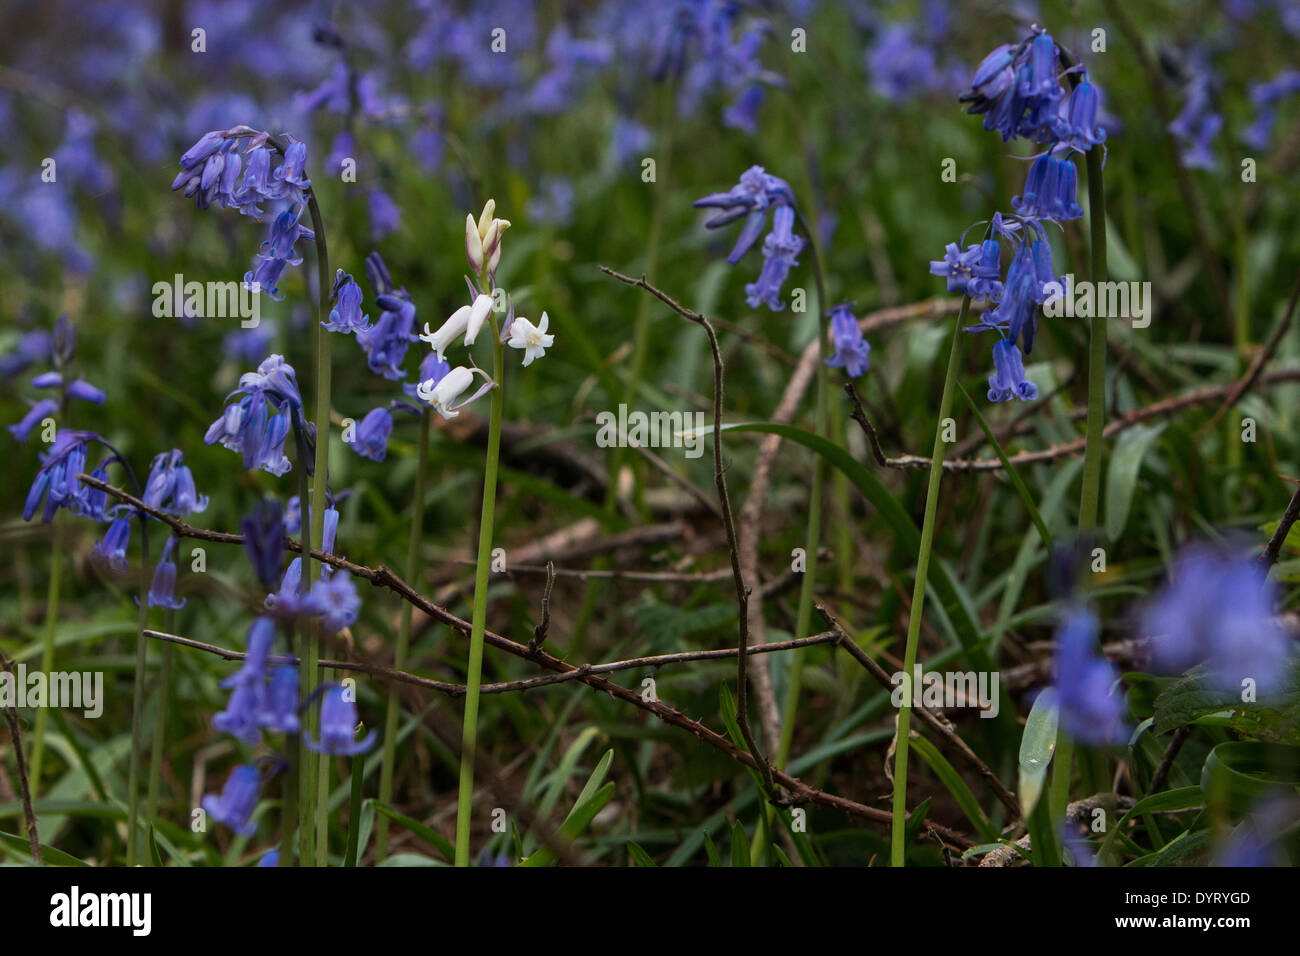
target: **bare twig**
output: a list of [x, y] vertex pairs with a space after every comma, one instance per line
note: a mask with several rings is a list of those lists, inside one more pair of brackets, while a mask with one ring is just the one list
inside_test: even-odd
[[[27, 766], [22, 747], [20, 727], [15, 706], [11, 705], [4, 710], [15, 755], [15, 759], [19, 782], [22, 806], [33, 859], [38, 865], [42, 864], [41, 847], [38, 834], [37, 821], [33, 810]], [[13, 678], [12, 662], [0, 651], [0, 667]]]
[[1185, 725], [1177, 728], [1174, 732], [1157, 768], [1154, 773], [1147, 794], [1154, 794], [1158, 792], [1164, 783], [1182, 746], [1190, 736], [1193, 729], [1191, 725]]
[[1298, 487], [1291, 499], [1261, 558], [1266, 569], [1270, 568], [1276, 563], [1291, 528], [1300, 516], [1300, 487]]
[[535, 653], [541, 645], [545, 643], [550, 623], [550, 603], [555, 581], [555, 572], [554, 563], [548, 560], [546, 564], [547, 575], [541, 603], [542, 613], [541, 622], [535, 627], [533, 636], [528, 645], [529, 651]]

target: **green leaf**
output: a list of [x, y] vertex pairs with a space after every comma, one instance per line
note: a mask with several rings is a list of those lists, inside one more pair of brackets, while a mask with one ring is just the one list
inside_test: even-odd
[[[895, 531], [903, 548], [919, 554], [921, 533], [913, 520], [879, 479], [842, 447], [814, 433], [795, 426], [763, 422], [723, 425], [722, 431], [747, 432], [775, 434], [808, 448], [823, 457], [847, 477]], [[981, 642], [981, 633], [973, 612], [973, 603], [942, 561], [934, 560], [929, 564], [928, 583], [951, 622], [957, 638], [975, 669], [991, 671], [995, 669], [990, 655]]]
[[[53, 847], [41, 844], [42, 863], [47, 866], [88, 867], [87, 863]], [[10, 850], [18, 853], [27, 859], [31, 859], [30, 841], [26, 837], [0, 831], [0, 841]]]
[[[1154, 710], [1155, 733], [1162, 734], [1217, 714], [1227, 714], [1228, 723], [1234, 731], [1246, 737], [1279, 743], [1300, 744], [1300, 695], [1287, 693], [1252, 702], [1243, 702], [1239, 691], [1224, 690], [1215, 685], [1204, 667], [1198, 667], [1174, 682], [1157, 697]], [[1291, 686], [1300, 686], [1300, 659], [1292, 664]]]
[[[613, 760], [614, 752], [611, 748], [604, 755], [591, 775], [561, 827], [560, 834], [569, 842], [576, 840], [612, 797], [615, 787], [613, 782], [601, 785]], [[556, 861], [556, 855], [549, 846], [543, 846], [521, 862], [520, 866], [531, 867], [549, 866]]]
[[629, 855], [636, 866], [640, 867], [653, 868], [658, 866], [648, 853], [640, 845], [633, 841], [628, 841], [627, 846]]
[[1126, 867], [1159, 867], [1170, 866], [1191, 855], [1199, 853], [1205, 849], [1211, 838], [1210, 832], [1204, 829], [1194, 832], [1186, 831], [1157, 851], [1129, 862]]
[[997, 840], [998, 830], [984, 813], [973, 793], [965, 781], [936, 747], [927, 739], [918, 735], [911, 739], [911, 748], [922, 757], [935, 773], [956, 801], [960, 808], [983, 838], [987, 840]]
[[732, 851], [731, 866], [736, 867], [750, 867], [750, 860], [749, 841], [743, 825], [738, 819], [734, 824], [731, 833], [731, 847]]
[[[452, 862], [455, 857], [454, 848], [451, 843], [431, 828], [408, 816], [402, 814], [376, 799], [372, 799], [365, 802], [378, 812], [398, 823], [423, 840], [443, 855], [447, 862]], [[390, 863], [387, 865], [408, 865]]]
[[1056, 746], [1059, 712], [1056, 691], [1049, 687], [1038, 695], [1027, 718], [1022, 737], [1019, 753], [1019, 798], [1024, 818], [1028, 818], [1042, 793], [1043, 783]]
[[1244, 813], [1257, 799], [1267, 794], [1290, 789], [1294, 793], [1300, 786], [1300, 747], [1259, 741], [1230, 741], [1213, 747], [1203, 764], [1200, 788], [1206, 799], [1214, 803], [1223, 802], [1232, 814]]
[[1116, 541], [1127, 523], [1142, 462], [1155, 440], [1163, 430], [1164, 426], [1137, 425], [1124, 431], [1116, 441], [1111, 456], [1106, 489], [1106, 533], [1110, 541]]

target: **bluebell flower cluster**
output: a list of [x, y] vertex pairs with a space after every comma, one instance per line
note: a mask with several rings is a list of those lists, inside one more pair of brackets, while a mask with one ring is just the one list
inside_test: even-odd
[[359, 456], [378, 462], [384, 461], [387, 451], [387, 443], [394, 426], [393, 416], [387, 408], [382, 406], [369, 411], [360, 422], [355, 423], [351, 438], [345, 433], [344, 440]]
[[1281, 100], [1300, 92], [1300, 70], [1289, 68], [1284, 70], [1271, 80], [1251, 86], [1249, 94], [1251, 101], [1257, 112], [1256, 118], [1244, 133], [1243, 138], [1247, 144], [1253, 148], [1262, 150], [1267, 148], [1272, 138], [1272, 131], [1275, 124], [1278, 104]]
[[768, 221], [768, 212], [773, 211], [772, 228], [763, 245], [764, 265], [757, 282], [746, 285], [747, 299], [752, 308], [765, 304], [775, 312], [785, 308], [780, 296], [781, 288], [806, 240], [793, 234], [795, 215], [793, 193], [786, 181], [768, 173], [760, 165], [743, 172], [737, 185], [727, 192], [711, 194], [695, 201], [694, 207], [721, 210], [705, 222], [707, 228], [716, 229], [744, 218], [740, 233], [728, 257], [729, 264], [736, 265], [757, 241]]
[[241, 521], [245, 550], [256, 575], [263, 588], [269, 592], [280, 577], [286, 527], [280, 502], [273, 498], [267, 498], [259, 502]]
[[209, 500], [207, 496], [198, 494], [191, 470], [185, 464], [180, 450], [174, 449], [169, 452], [160, 453], [153, 459], [142, 499], [145, 504], [157, 510], [179, 517], [185, 517], [205, 510]]
[[395, 286], [381, 257], [373, 252], [366, 260], [367, 276], [376, 295], [376, 303], [382, 311], [379, 318], [371, 328], [356, 330], [356, 339], [366, 355], [368, 366], [372, 372], [392, 381], [403, 379], [402, 365], [411, 342], [415, 340], [416, 309], [408, 292]]
[[75, 399], [102, 406], [106, 400], [106, 393], [80, 377], [69, 382], [65, 370], [74, 357], [76, 338], [75, 327], [65, 314], [55, 322], [54, 333], [32, 333], [22, 339], [9, 364], [16, 372], [37, 361], [48, 358], [54, 367], [33, 377], [29, 384], [35, 389], [56, 390], [56, 396], [27, 401], [30, 409], [18, 422], [8, 426], [10, 432], [19, 442], [26, 442], [34, 429], [47, 418], [55, 416], [63, 409], [65, 400]]
[[824, 359], [826, 365], [835, 368], [842, 368], [850, 378], [858, 378], [868, 370], [870, 346], [865, 340], [857, 321], [848, 304], [840, 304], [830, 310], [830, 333], [834, 354]]
[[1128, 729], [1125, 725], [1126, 702], [1118, 687], [1120, 676], [1117, 668], [1097, 652], [1098, 625], [1095, 615], [1090, 608], [1075, 606], [1067, 610], [1058, 633], [1054, 665], [1061, 724], [1073, 738], [1091, 746], [1100, 747], [1123, 743], [1128, 738]]
[[[50, 522], [60, 507], [80, 516], [104, 520], [104, 492], [97, 493], [79, 480], [77, 476], [85, 471], [89, 444], [100, 441], [99, 436], [92, 432], [61, 428], [49, 449], [41, 455], [41, 465], [30, 489], [24, 505], [23, 515], [24, 521], [30, 521], [43, 502], [41, 521]], [[93, 474], [98, 478], [106, 473], [102, 464]]]
[[1181, 158], [1184, 165], [1190, 168], [1213, 170], [1217, 165], [1212, 149], [1213, 142], [1223, 128], [1224, 118], [1214, 105], [1213, 89], [1215, 81], [1214, 73], [1203, 55], [1195, 54], [1187, 65], [1189, 76], [1185, 89], [1185, 99], [1179, 114], [1167, 126], [1181, 148]]
[[[307, 428], [295, 371], [280, 355], [274, 354], [265, 358], [256, 371], [242, 375], [238, 388], [227, 397], [225, 411], [209, 428], [205, 436], [205, 444], [221, 443], [225, 447], [242, 455], [245, 469], [259, 468], [275, 475], [281, 475], [290, 470], [291, 465], [284, 453], [284, 443], [292, 427]], [[301, 464], [311, 470], [310, 460]]]
[[314, 232], [299, 221], [306, 210], [311, 182], [305, 175], [306, 144], [289, 136], [279, 145], [265, 132], [242, 126], [207, 132], [180, 157], [181, 172], [173, 179], [172, 190], [183, 189], [186, 196], [195, 198], [200, 210], [215, 204], [236, 209], [260, 222], [269, 222], [268, 233], [254, 259], [254, 267], [243, 276], [247, 286], [266, 291], [272, 299], [281, 300], [278, 284], [286, 267], [302, 263], [294, 248], [298, 239], [315, 240]]
[[1204, 662], [1212, 684], [1227, 693], [1242, 693], [1248, 680], [1261, 695], [1277, 692], [1288, 686], [1295, 641], [1277, 618], [1278, 594], [1264, 567], [1250, 555], [1236, 549], [1197, 544], [1186, 547], [1176, 562], [1170, 583], [1146, 606], [1142, 614], [1142, 632], [1152, 640], [1152, 665], [1163, 673], [1179, 673]]
[[[1012, 199], [1013, 217], [995, 213], [983, 243], [962, 247], [962, 242], [948, 244], [944, 258], [930, 263], [931, 274], [946, 278], [948, 291], [984, 300], [989, 306], [967, 332], [998, 331], [988, 395], [990, 401], [1035, 400], [1038, 386], [1026, 379], [1022, 356], [1031, 354], [1043, 304], [1066, 285], [1057, 273], [1044, 223], [1061, 223], [1080, 218], [1084, 212], [1077, 199], [1078, 173], [1071, 154], [1086, 153], [1105, 142], [1106, 131], [1097, 124], [1103, 98], [1081, 65], [1064, 66], [1067, 61], [1049, 33], [1036, 29], [1019, 43], [1002, 45], [989, 54], [978, 68], [968, 90], [959, 97], [971, 113], [984, 115], [984, 129], [998, 131], [1004, 142], [1017, 136], [1048, 147], [1033, 159], [1022, 193]], [[1004, 278], [1001, 273], [1001, 242], [1009, 243], [1013, 252]], [[1067, 95], [1061, 78], [1071, 74], [1072, 91]]]

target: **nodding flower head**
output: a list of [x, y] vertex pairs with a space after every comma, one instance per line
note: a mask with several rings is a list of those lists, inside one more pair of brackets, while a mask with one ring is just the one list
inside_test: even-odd
[[258, 714], [258, 721], [263, 729], [273, 732], [289, 734], [296, 734], [302, 729], [298, 714], [299, 704], [299, 680], [298, 669], [294, 664], [277, 666], [271, 672], [265, 695]]
[[762, 249], [764, 261], [757, 282], [746, 285], [747, 302], [753, 309], [765, 303], [771, 311], [780, 311], [785, 308], [780, 296], [782, 287], [792, 267], [798, 264], [796, 257], [805, 245], [805, 240], [793, 234], [793, 227], [795, 216], [793, 208], [787, 205], [780, 205], [774, 211], [772, 229], [765, 238]]
[[850, 378], [858, 378], [868, 370], [870, 345], [865, 341], [857, 321], [847, 304], [841, 304], [830, 310], [831, 323], [830, 328], [832, 342], [835, 348], [835, 354], [824, 359], [826, 366], [842, 368]]
[[435, 352], [431, 352], [421, 362], [416, 383], [403, 383], [403, 389], [406, 394], [412, 397], [418, 397], [418, 390], [421, 384], [428, 384], [429, 389], [434, 388], [451, 369], [449, 363]]
[[286, 529], [280, 502], [273, 498], [266, 498], [259, 502], [249, 515], [244, 516], [241, 523], [244, 539], [244, 547], [258, 579], [264, 589], [270, 591], [280, 576]]
[[[417, 396], [428, 404], [443, 417], [449, 419], [458, 415], [458, 409], [474, 401], [496, 385], [481, 369], [461, 366], [450, 370], [438, 380], [430, 380], [422, 382], [417, 387]], [[461, 394], [471, 385], [475, 374], [481, 375], [485, 381], [481, 387], [466, 399], [460, 399]]]
[[[104, 494], [95, 492], [76, 477], [84, 471], [87, 463], [88, 443], [102, 440], [94, 432], [60, 429], [50, 449], [41, 456], [41, 464], [24, 504], [23, 520], [30, 521], [43, 500], [42, 521], [49, 522], [61, 507], [74, 514], [101, 520], [103, 516]], [[102, 480], [105, 476], [103, 464], [94, 474]]]
[[343, 333], [362, 332], [369, 330], [371, 326], [368, 316], [362, 314], [363, 293], [351, 275], [338, 270], [333, 289], [335, 304], [330, 313], [327, 321], [321, 323], [323, 327], [330, 331]]
[[994, 373], [989, 376], [988, 399], [994, 402], [1010, 401], [1016, 399], [1027, 401], [1035, 400], [1038, 396], [1038, 388], [1034, 383], [1026, 379], [1022, 357], [1019, 348], [1009, 340], [999, 339], [993, 346]]
[[1061, 143], [1081, 152], [1086, 152], [1094, 146], [1104, 143], [1107, 132], [1096, 123], [1101, 99], [1099, 89], [1085, 78], [1071, 92], [1067, 115], [1058, 118], [1055, 131]]
[[984, 129], [998, 131], [1005, 142], [1017, 136], [1041, 143], [1057, 140], [1056, 128], [1064, 92], [1060, 82], [1060, 63], [1056, 44], [1049, 34], [1040, 32], [1014, 46], [1006, 45], [997, 48], [988, 55], [977, 70], [969, 89], [958, 98], [968, 104], [968, 113], [984, 115]]
[[172, 609], [179, 609], [185, 606], [185, 599], [176, 597], [174, 593], [178, 569], [172, 559], [172, 554], [176, 541], [175, 537], [169, 537], [165, 545], [160, 559], [154, 571], [151, 586], [147, 594], [147, 599], [149, 607], [162, 607]]
[[102, 538], [92, 549], [91, 556], [95, 562], [119, 574], [126, 571], [128, 564], [126, 553], [131, 536], [130, 518], [120, 517], [111, 522]]
[[250, 819], [258, 801], [261, 781], [260, 775], [256, 767], [251, 765], [239, 765], [231, 772], [220, 796], [206, 795], [202, 801], [202, 806], [209, 816], [227, 826], [241, 836], [250, 837], [256, 833], [256, 825]]
[[1012, 199], [1011, 203], [1016, 212], [1027, 218], [1061, 221], [1068, 221], [1082, 217], [1083, 211], [1077, 200], [1077, 170], [1069, 159], [1056, 157], [1046, 154], [1035, 160], [1030, 169], [1022, 195]]
[[737, 185], [727, 192], [711, 194], [695, 201], [693, 205], [698, 208], [714, 208], [721, 211], [704, 223], [708, 229], [718, 228], [743, 217], [747, 217], [736, 243], [728, 257], [730, 264], [736, 264], [760, 237], [766, 221], [766, 211], [775, 206], [792, 206], [794, 202], [792, 190], [784, 180], [767, 173], [762, 166], [754, 166], [742, 174]]
[[166, 513], [182, 517], [206, 510], [209, 498], [197, 494], [191, 470], [184, 463], [182, 454], [178, 449], [158, 454], [152, 461], [142, 500], [151, 507]]
[[[241, 377], [239, 388], [228, 397], [225, 411], [209, 428], [205, 436], [205, 444], [220, 442], [224, 447], [242, 454], [245, 469], [259, 468], [275, 475], [285, 474], [291, 466], [282, 449], [293, 423], [308, 431], [294, 369], [279, 355], [270, 355], [256, 370]], [[238, 402], [230, 403], [237, 396], [242, 396]]]
[[316, 741], [307, 736], [306, 745], [315, 752], [341, 756], [351, 756], [368, 751], [376, 739], [376, 731], [372, 729], [360, 742], [355, 739], [355, 731], [359, 722], [356, 704], [351, 691], [341, 685], [334, 685], [323, 695], [320, 712], [320, 740]]
[[948, 292], [967, 295], [975, 266], [981, 262], [981, 248], [979, 244], [969, 245], [964, 252], [958, 243], [949, 243], [945, 248], [945, 254], [943, 260], [931, 260], [930, 265], [930, 275], [946, 277], [947, 282], [946, 286]]
[[42, 399], [32, 403], [26, 415], [18, 422], [7, 427], [17, 441], [26, 442], [31, 433], [43, 420], [56, 414], [60, 410], [59, 401], [52, 399]]
[[378, 320], [369, 329], [357, 329], [356, 338], [366, 355], [369, 369], [374, 373], [394, 381], [400, 380], [403, 376], [401, 365], [414, 338], [413, 332], [416, 316], [415, 306], [404, 292], [381, 293], [375, 301], [382, 311]]
[[346, 430], [344, 440], [359, 456], [378, 462], [384, 461], [387, 450], [387, 443], [394, 427], [393, 416], [386, 407], [378, 407], [367, 413], [361, 421], [353, 424], [350, 441]]
[[437, 356], [441, 359], [452, 342], [463, 334], [465, 346], [472, 345], [484, 323], [493, 309], [493, 296], [486, 294], [477, 294], [471, 304], [462, 306], [455, 311], [437, 331], [431, 332], [426, 322], [424, 334], [418, 338], [430, 344]]
[[1054, 274], [1049, 244], [1044, 237], [1020, 243], [1010, 266], [996, 307], [983, 313], [979, 322], [966, 330], [976, 332], [995, 329], [1006, 330], [1008, 340], [1013, 343], [1022, 343], [1025, 355], [1031, 352], [1037, 330], [1040, 308], [1048, 296], [1048, 284], [1058, 281]]
[[1094, 613], [1087, 608], [1078, 607], [1068, 610], [1058, 634], [1055, 660], [1056, 684], [1061, 722], [1070, 735], [1087, 744], [1098, 747], [1122, 743], [1129, 735], [1124, 723], [1126, 705], [1122, 692], [1116, 690], [1120, 675], [1115, 666], [1097, 652], [1097, 622]]

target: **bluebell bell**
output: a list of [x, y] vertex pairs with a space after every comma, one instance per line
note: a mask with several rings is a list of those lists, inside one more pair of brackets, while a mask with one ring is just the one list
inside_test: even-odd
[[384, 461], [387, 450], [387, 443], [393, 429], [393, 417], [387, 408], [382, 406], [369, 411], [361, 421], [354, 425], [355, 431], [351, 441], [346, 442], [359, 456], [378, 462]]
[[1052, 280], [1050, 247], [1044, 238], [1020, 243], [1009, 267], [1001, 296], [994, 310], [983, 312], [979, 324], [969, 327], [967, 331], [981, 331], [987, 329], [1005, 329], [1009, 342], [1022, 344], [1026, 355], [1030, 353], [1036, 336], [1040, 308], [1046, 297], [1045, 285]]
[[1096, 124], [1101, 104], [1100, 90], [1085, 78], [1071, 91], [1067, 117], [1058, 118], [1055, 132], [1060, 142], [1074, 150], [1084, 152], [1105, 142], [1107, 132]]
[[963, 291], [974, 299], [981, 298], [996, 302], [1002, 295], [1003, 286], [1000, 280], [1001, 268], [1001, 243], [995, 238], [989, 238], [980, 244], [978, 257], [970, 264], [969, 277]]
[[308, 748], [316, 752], [339, 756], [351, 756], [368, 751], [376, 739], [376, 731], [372, 729], [361, 741], [355, 740], [355, 730], [359, 722], [356, 704], [351, 693], [341, 685], [334, 685], [325, 692], [321, 702], [320, 717], [320, 741], [315, 741], [309, 735], [305, 741]]
[[64, 386], [64, 377], [59, 371], [50, 371], [37, 376], [32, 380], [31, 385], [36, 388], [60, 388], [66, 396], [98, 405], [103, 405], [106, 400], [106, 393], [80, 377]]
[[784, 310], [784, 304], [780, 297], [781, 290], [791, 268], [797, 264], [797, 256], [805, 244], [805, 240], [793, 234], [794, 211], [789, 205], [780, 205], [774, 212], [772, 230], [765, 238], [762, 250], [764, 261], [757, 281], [745, 286], [747, 302], [753, 308], [765, 304], [773, 311]]
[[314, 612], [311, 608], [308, 596], [302, 593], [302, 557], [296, 557], [291, 560], [284, 573], [278, 591], [267, 596], [264, 602], [265, 608], [278, 619], [289, 622]]
[[100, 440], [99, 436], [92, 432], [67, 429], [57, 431], [55, 440], [48, 451], [41, 456], [41, 465], [30, 489], [24, 505], [23, 520], [30, 521], [39, 505], [43, 502], [42, 521], [49, 522], [60, 507], [76, 514], [98, 518], [102, 516], [102, 509], [96, 515], [90, 496], [90, 489], [81, 483], [77, 475], [83, 473], [87, 462], [87, 443]]
[[[1257, 112], [1256, 119], [1242, 136], [1245, 141], [1252, 149], [1264, 150], [1268, 148], [1272, 135], [1272, 130], [1276, 120], [1277, 104], [1280, 100], [1300, 92], [1300, 70], [1288, 67], [1271, 80], [1251, 85], [1249, 97]], [[1182, 123], [1183, 114], [1170, 127], [1182, 140], [1192, 122]], [[1188, 104], [1184, 109], [1184, 114], [1192, 109], [1191, 95]], [[1215, 131], [1222, 123], [1221, 117]]]
[[31, 365], [48, 360], [52, 356], [52, 335], [42, 328], [24, 333], [12, 350], [0, 358], [0, 379], [9, 379], [23, 371]]
[[367, 206], [370, 223], [370, 237], [372, 241], [379, 241], [398, 229], [401, 222], [401, 210], [386, 191], [376, 187], [367, 192]]
[[414, 337], [413, 330], [416, 318], [415, 306], [404, 293], [383, 293], [377, 297], [376, 302], [382, 310], [380, 317], [369, 330], [357, 331], [356, 338], [367, 356], [367, 362], [371, 371], [390, 380], [400, 380], [403, 376], [401, 365]]
[[253, 747], [259, 742], [261, 733], [259, 720], [265, 688], [261, 681], [241, 680], [234, 684], [227, 703], [226, 709], [214, 715], [211, 722], [213, 728], [222, 733], [227, 733]]
[[1265, 569], [1249, 555], [1230, 548], [1218, 548], [1199, 544], [1186, 547], [1175, 564], [1172, 579], [1142, 611], [1142, 631], [1152, 639], [1152, 663], [1162, 673], [1178, 673], [1204, 660], [1213, 685], [1227, 693], [1241, 693], [1244, 680], [1251, 680], [1260, 694], [1283, 690], [1290, 683], [1289, 666], [1293, 651], [1293, 640], [1277, 618], [1278, 596], [1276, 586], [1268, 577]]
[[299, 702], [299, 676], [297, 667], [291, 663], [277, 667], [272, 670], [258, 719], [264, 729], [275, 733], [296, 734], [302, 729], [298, 714]]
[[221, 682], [221, 686], [227, 688], [235, 687], [241, 684], [261, 685], [265, 679], [267, 663], [275, 633], [275, 622], [273, 618], [263, 615], [255, 619], [248, 633], [246, 654], [239, 670]]
[[994, 402], [1010, 401], [1016, 399], [1031, 401], [1038, 397], [1038, 389], [1034, 383], [1026, 379], [1022, 357], [1019, 348], [1009, 340], [999, 338], [993, 347], [994, 373], [989, 376], [988, 399]]
[[54, 415], [60, 410], [58, 401], [51, 399], [42, 399], [32, 403], [28, 411], [20, 421], [7, 427], [10, 432], [19, 442], [26, 442], [32, 430], [46, 418]]
[[[1213, 170], [1217, 164], [1212, 150], [1213, 142], [1223, 127], [1223, 116], [1215, 107], [1213, 94], [1214, 72], [1203, 54], [1194, 51], [1185, 68], [1190, 77], [1186, 87], [1186, 98], [1178, 116], [1168, 124], [1167, 128], [1177, 141], [1181, 150], [1181, 161], [1186, 167]], [[1248, 130], [1244, 137], [1248, 143], [1254, 138], [1252, 130]]]
[[145, 504], [160, 511], [180, 517], [206, 510], [209, 498], [197, 494], [191, 470], [184, 463], [182, 453], [177, 449], [159, 454], [153, 459], [142, 499]]
[[[306, 429], [302, 405], [294, 371], [280, 355], [271, 355], [259, 366], [258, 371], [241, 376], [240, 387], [227, 398], [228, 403], [222, 416], [210, 426], [205, 436], [205, 444], [220, 442], [225, 448], [242, 453], [245, 469], [259, 468], [276, 475], [285, 474], [291, 466], [282, 449], [294, 421]], [[235, 396], [242, 396], [238, 402], [229, 403]]]
[[205, 795], [202, 801], [202, 807], [209, 816], [227, 826], [241, 836], [252, 837], [256, 831], [256, 824], [250, 821], [260, 795], [261, 777], [256, 767], [251, 765], [240, 765], [233, 770], [227, 780], [220, 797]]
[[290, 535], [296, 535], [300, 533], [301, 527], [301, 508], [299, 498], [296, 494], [289, 498], [284, 511], [284, 532]]
[[850, 378], [858, 378], [868, 370], [870, 345], [865, 341], [857, 321], [847, 304], [840, 304], [830, 310], [830, 332], [835, 354], [824, 359], [826, 366], [843, 369]]
[[267, 292], [272, 300], [281, 301], [285, 297], [279, 292], [278, 282], [286, 267], [299, 265], [303, 259], [295, 253], [294, 245], [300, 237], [314, 239], [314, 233], [299, 223], [302, 208], [284, 210], [272, 221], [268, 231], [268, 237], [261, 245], [254, 259], [254, 267], [245, 274], [243, 282], [247, 285]]
[[946, 277], [947, 292], [967, 295], [975, 266], [980, 263], [982, 252], [980, 244], [969, 245], [964, 252], [958, 243], [949, 243], [945, 248], [944, 259], [930, 261], [930, 275]]
[[284, 546], [284, 537], [286, 530], [279, 501], [273, 498], [267, 498], [259, 502], [249, 515], [244, 516], [241, 522], [245, 548], [256, 575], [265, 590], [270, 591], [279, 577]]
[[330, 313], [327, 321], [320, 323], [329, 331], [347, 333], [367, 331], [370, 327], [369, 317], [362, 313], [363, 294], [359, 286], [350, 275], [338, 270], [333, 289], [333, 295], [336, 303]]
[[452, 370], [450, 364], [436, 353], [431, 351], [421, 362], [418, 377], [414, 383], [403, 383], [403, 389], [406, 394], [413, 397], [417, 397], [417, 389], [424, 383], [433, 383], [428, 387], [433, 388]]
[[722, 211], [705, 222], [707, 229], [719, 228], [743, 217], [747, 217], [736, 243], [728, 257], [729, 264], [735, 265], [759, 238], [765, 225], [767, 210], [775, 206], [794, 205], [793, 192], [785, 181], [768, 173], [760, 166], [753, 166], [741, 175], [739, 183], [728, 192], [711, 194], [695, 201], [693, 205], [697, 208], [715, 208]]
[[1068, 221], [1082, 217], [1083, 211], [1077, 200], [1077, 170], [1069, 159], [1053, 157], [1050, 153], [1039, 157], [1032, 165], [1021, 196], [1013, 197], [1011, 202], [1013, 209], [1023, 217], [1057, 221]]
[[1003, 45], [991, 52], [979, 66], [968, 90], [959, 96], [959, 100], [969, 104], [968, 113], [984, 115], [984, 129], [998, 131], [1005, 142], [1017, 136], [1044, 144], [1057, 139], [1056, 126], [1064, 91], [1060, 83], [1060, 65], [1055, 42], [1049, 34], [1039, 32], [1016, 46]]
[[176, 541], [175, 537], [169, 537], [164, 546], [162, 554], [155, 568], [150, 588], [146, 598], [150, 607], [162, 607], [172, 609], [180, 609], [186, 604], [185, 599], [176, 597], [174, 593], [177, 575], [176, 564], [171, 560]]
[[267, 867], [275, 868], [279, 866], [280, 853], [278, 849], [272, 849], [263, 854], [256, 865], [258, 868]]
[[318, 616], [326, 632], [332, 634], [355, 623], [362, 604], [354, 582], [347, 572], [337, 571], [314, 582], [306, 604], [307, 609]]
[[1054, 659], [1061, 725], [1074, 738], [1090, 746], [1099, 747], [1123, 743], [1129, 734], [1124, 722], [1126, 706], [1123, 696], [1115, 690], [1120, 675], [1114, 665], [1095, 652], [1098, 630], [1096, 618], [1091, 609], [1075, 607], [1067, 610], [1057, 637], [1057, 647]]
[[110, 524], [101, 540], [96, 543], [91, 552], [92, 559], [119, 574], [124, 572], [128, 565], [126, 551], [129, 545], [131, 530], [131, 523], [129, 517], [119, 517]]

